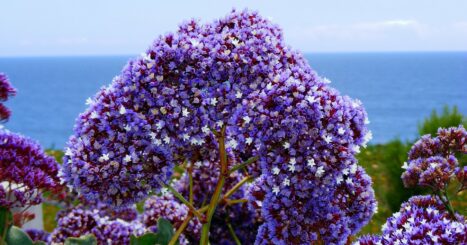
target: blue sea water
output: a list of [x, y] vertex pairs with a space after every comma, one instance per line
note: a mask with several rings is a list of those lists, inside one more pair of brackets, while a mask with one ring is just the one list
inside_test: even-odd
[[[404, 139], [414, 139], [417, 131], [417, 124], [434, 109], [440, 109], [445, 105], [457, 105], [462, 113], [467, 114], [467, 52], [450, 52], [448, 53], [323, 53], [306, 55], [312, 67], [321, 75], [333, 81], [331, 85], [345, 94], [362, 101], [369, 115], [374, 138], [371, 143], [382, 143], [397, 137]], [[95, 94], [99, 88], [109, 83], [120, 71], [130, 57], [54, 57], [20, 58], [0, 58], [0, 71], [8, 74], [12, 83], [18, 90], [18, 95], [6, 103], [13, 111], [12, 119], [5, 125], [10, 130], [24, 134], [36, 139], [46, 148], [62, 148], [71, 134], [75, 118], [86, 108], [85, 100]]]

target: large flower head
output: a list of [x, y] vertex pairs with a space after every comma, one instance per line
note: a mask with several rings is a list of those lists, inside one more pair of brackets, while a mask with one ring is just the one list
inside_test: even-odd
[[8, 120], [8, 117], [9, 119], [11, 113], [9, 109], [5, 107], [3, 103], [1, 103], [5, 101], [10, 97], [16, 95], [16, 91], [12, 86], [7, 77], [4, 73], [0, 73], [0, 121]]
[[55, 194], [59, 194], [63, 191], [63, 187], [58, 176], [59, 165], [54, 158], [46, 155], [38, 143], [21, 135], [13, 133], [7, 130], [0, 129], [0, 181], [0, 206], [11, 208], [16, 207], [23, 207], [32, 205], [36, 205], [42, 202], [42, 193], [49, 191]]
[[467, 154], [467, 132], [461, 124], [459, 127], [454, 127], [446, 129], [439, 129], [436, 137], [433, 138], [428, 135], [423, 136], [420, 140], [415, 143], [409, 153], [408, 163], [404, 164], [403, 168], [407, 170], [402, 174], [402, 179], [406, 187], [424, 186], [429, 187], [435, 191], [442, 190], [448, 185], [452, 176], [460, 172], [458, 160], [455, 156], [456, 153]]
[[457, 219], [453, 219], [446, 210], [444, 205], [438, 198], [430, 196], [414, 196], [407, 202], [402, 204], [400, 211], [394, 214], [387, 221], [383, 226], [381, 236], [364, 237], [360, 238], [359, 244], [451, 244], [463, 244], [467, 243], [467, 223], [465, 219], [462, 215], [456, 215]]
[[[349, 212], [342, 207], [352, 206], [344, 202], [374, 198], [367, 189], [372, 187], [360, 180], [368, 178], [362, 169], [360, 177], [354, 176], [357, 162], [354, 156], [372, 135], [366, 127], [367, 115], [360, 102], [341, 95], [329, 86], [327, 79], [321, 78], [312, 70], [303, 56], [292, 50], [284, 43], [281, 30], [275, 25], [255, 12], [245, 11], [232, 11], [229, 15], [219, 20], [203, 25], [195, 21], [188, 21], [181, 25], [176, 33], [160, 36], [142, 56], [129, 62], [118, 77], [92, 100], [90, 109], [78, 119], [75, 136], [70, 140], [71, 155], [65, 162], [67, 179], [84, 194], [92, 198], [106, 198], [116, 205], [142, 199], [153, 186], [146, 188], [128, 188], [121, 192], [121, 181], [106, 181], [110, 177], [87, 173], [90, 168], [100, 169], [114, 161], [120, 163], [121, 155], [115, 154], [120, 146], [130, 150], [132, 141], [116, 144], [112, 141], [106, 142], [115, 131], [126, 137], [128, 133], [121, 128], [104, 126], [121, 114], [131, 113], [132, 117], [116, 124], [124, 126], [131, 120], [140, 122], [141, 135], [150, 135], [150, 141], [146, 145], [167, 151], [175, 162], [218, 162], [219, 148], [215, 133], [225, 129], [226, 152], [240, 161], [253, 157], [259, 157], [258, 163], [249, 166], [250, 174], [257, 176], [263, 175], [264, 186], [258, 190], [263, 192], [264, 200], [261, 212], [264, 216], [263, 231], [268, 231], [268, 238], [258, 237], [257, 243], [277, 242], [282, 243], [309, 243], [316, 240], [319, 234], [329, 242], [337, 242], [344, 240], [366, 221], [372, 213], [363, 208]], [[116, 193], [126, 193], [125, 201], [117, 202], [123, 197], [105, 193], [115, 188], [96, 188], [94, 180], [85, 181], [87, 177], [99, 179], [110, 184], [118, 184]], [[360, 184], [343, 189], [341, 182], [348, 179]], [[148, 184], [156, 172], [147, 175], [141, 174], [138, 178]], [[354, 191], [363, 197], [352, 197], [345, 193], [351, 193], [362, 184], [364, 191]], [[165, 162], [156, 163], [144, 161], [160, 168]], [[345, 227], [355, 220], [356, 228]], [[340, 201], [334, 201], [334, 195], [341, 195]], [[372, 201], [367, 200], [362, 202], [371, 206]]]

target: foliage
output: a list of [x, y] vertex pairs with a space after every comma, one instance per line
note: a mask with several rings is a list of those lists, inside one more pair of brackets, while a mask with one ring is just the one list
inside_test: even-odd
[[[154, 233], [150, 232], [143, 235], [137, 237], [133, 235], [131, 237], [130, 244], [133, 245], [150, 245], [154, 244], [167, 245], [172, 238], [174, 234], [174, 229], [172, 225], [168, 220], [161, 218], [158, 220], [157, 227], [157, 233]], [[178, 241], [176, 244], [179, 245]]]
[[86, 235], [78, 238], [72, 237], [69, 238], [65, 240], [64, 245], [97, 245], [97, 241], [95, 236], [93, 235]]
[[446, 128], [455, 126], [462, 125], [467, 129], [467, 119], [458, 110], [457, 106], [450, 107], [446, 105], [443, 107], [442, 111], [438, 112], [435, 110], [432, 111], [431, 115], [423, 120], [418, 126], [418, 132], [420, 137], [426, 134], [430, 134], [431, 136], [435, 136], [439, 128]]

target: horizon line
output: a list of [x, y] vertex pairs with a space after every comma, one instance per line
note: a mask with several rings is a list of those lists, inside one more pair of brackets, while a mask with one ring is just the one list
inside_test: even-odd
[[[413, 53], [467, 53], [467, 50], [413, 50], [387, 51], [384, 50], [380, 51], [314, 51], [300, 52], [305, 55], [316, 54], [390, 54]], [[8, 55], [4, 56], [0, 55], [0, 59], [3, 58], [63, 58], [96, 57], [135, 57], [140, 55], [138, 54], [52, 54], [48, 55], [48, 54], [44, 55]]]

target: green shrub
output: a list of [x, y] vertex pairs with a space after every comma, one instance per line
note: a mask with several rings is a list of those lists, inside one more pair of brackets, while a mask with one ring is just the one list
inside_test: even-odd
[[418, 125], [418, 130], [419, 136], [430, 134], [435, 137], [437, 131], [440, 127], [444, 128], [456, 126], [463, 124], [467, 128], [467, 121], [465, 117], [459, 112], [457, 106], [454, 106], [450, 109], [449, 106], [445, 106], [440, 113], [435, 110], [432, 111], [431, 115]]

